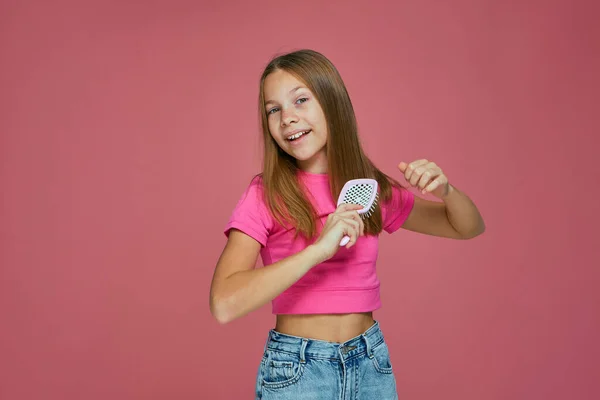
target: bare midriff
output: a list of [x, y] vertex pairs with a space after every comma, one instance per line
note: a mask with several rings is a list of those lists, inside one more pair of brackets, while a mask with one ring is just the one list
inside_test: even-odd
[[333, 314], [316, 314], [304, 315], [278, 314], [277, 318], [275, 330], [280, 333], [307, 338], [339, 343], [344, 342], [363, 333], [371, 327], [374, 323], [372, 312], [365, 313]]

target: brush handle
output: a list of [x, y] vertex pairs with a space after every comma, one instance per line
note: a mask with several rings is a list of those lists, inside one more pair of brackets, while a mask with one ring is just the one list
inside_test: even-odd
[[347, 245], [350, 240], [350, 237], [348, 236], [344, 236], [341, 241], [340, 243], [340, 247]]

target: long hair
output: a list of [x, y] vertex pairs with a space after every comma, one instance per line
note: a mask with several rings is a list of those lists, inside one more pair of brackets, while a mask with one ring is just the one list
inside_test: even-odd
[[[265, 78], [277, 70], [282, 70], [291, 74], [305, 84], [312, 92], [321, 106], [327, 122], [328, 133], [326, 146], [329, 186], [332, 197], [336, 200], [344, 184], [350, 179], [369, 178], [377, 180], [380, 189], [379, 196], [379, 203], [391, 200], [392, 186], [402, 187], [399, 183], [379, 170], [375, 166], [365, 154], [360, 143], [354, 110], [343, 80], [334, 65], [323, 55], [313, 50], [301, 50], [274, 57], [261, 75], [259, 97], [259, 110], [264, 146], [262, 181], [264, 189], [264, 197], [269, 209], [276, 220], [283, 225], [288, 224], [296, 228], [296, 236], [300, 233], [310, 239], [316, 235], [316, 213], [311, 203], [301, 188], [297, 176], [298, 169], [295, 159], [281, 149], [270, 134], [265, 106], [264, 87]], [[365, 234], [375, 235], [382, 231], [382, 216], [379, 204], [372, 215], [364, 220]]]

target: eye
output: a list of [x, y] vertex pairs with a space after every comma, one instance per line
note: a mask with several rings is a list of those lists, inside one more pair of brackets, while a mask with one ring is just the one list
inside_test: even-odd
[[273, 114], [273, 113], [278, 111], [279, 109], [276, 107], [273, 108], [267, 111], [267, 115]]
[[308, 101], [308, 98], [301, 98], [297, 100], [297, 103], [301, 103], [300, 104], [305, 102]]

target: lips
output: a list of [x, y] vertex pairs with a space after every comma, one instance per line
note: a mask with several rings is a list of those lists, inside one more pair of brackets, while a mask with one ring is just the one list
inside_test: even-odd
[[294, 141], [310, 133], [312, 131], [309, 129], [305, 130], [297, 130], [293, 132], [289, 135], [287, 136], [286, 140], [290, 141]]

